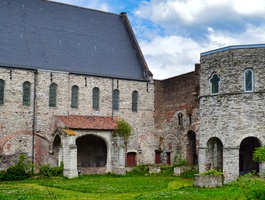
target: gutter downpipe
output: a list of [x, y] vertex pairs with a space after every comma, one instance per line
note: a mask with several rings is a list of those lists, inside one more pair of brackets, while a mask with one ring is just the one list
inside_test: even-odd
[[38, 73], [36, 69], [34, 71], [34, 89], [33, 94], [34, 92], [33, 97], [33, 115], [32, 132], [32, 167], [31, 172], [33, 177], [34, 173], [34, 166], [33, 168], [35, 158], [34, 153], [35, 155], [34, 143], [35, 145], [35, 138], [36, 122], [36, 97], [37, 81], [37, 73]]
[[113, 104], [113, 94], [114, 84], [114, 80], [112, 77], [112, 95], [111, 93], [112, 99], [111, 109], [112, 111], [112, 120], [114, 117]]

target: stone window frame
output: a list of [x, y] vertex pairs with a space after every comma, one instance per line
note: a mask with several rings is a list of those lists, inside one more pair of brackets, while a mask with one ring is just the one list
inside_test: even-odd
[[[252, 69], [248, 68], [244, 70], [244, 92], [253, 92], [254, 90], [254, 73]], [[247, 83], [247, 78], [250, 78], [250, 77], [248, 75], [247, 77], [247, 72], [251, 72], [251, 77], [251, 79], [249, 81], [249, 83]], [[252, 85], [250, 86], [251, 88], [248, 88], [247, 84], [250, 84]]]
[[[221, 77], [215, 72], [211, 75], [211, 76], [209, 80], [210, 86], [210, 91], [212, 95], [217, 94], [219, 94], [220, 90]], [[219, 79], [218, 82], [213, 82], [211, 81], [214, 79], [214, 75], [215, 76]], [[218, 85], [214, 86], [215, 83]]]
[[1, 79], [0, 80], [0, 106], [4, 105], [4, 95], [5, 91], [4, 93], [5, 87], [5, 81]]
[[78, 108], [78, 101], [79, 91], [79, 87], [77, 85], [73, 85], [75, 86], [72, 86], [71, 91], [71, 108]]
[[98, 87], [94, 87], [92, 91], [92, 108], [95, 110], [99, 110], [99, 103], [100, 93], [100, 89]]
[[49, 107], [56, 107], [57, 105], [57, 87], [58, 87], [56, 83], [51, 83], [49, 87]]
[[22, 89], [23, 96], [22, 105], [25, 106], [30, 107], [31, 91], [31, 83], [29, 81], [25, 81], [23, 84]]
[[132, 110], [133, 112], [137, 112], [138, 110], [138, 90], [137, 92], [136, 90], [132, 92]]
[[119, 108], [119, 95], [120, 91], [118, 89], [114, 89], [116, 90], [113, 90], [113, 94], [112, 105], [113, 110], [117, 110], [118, 112]]

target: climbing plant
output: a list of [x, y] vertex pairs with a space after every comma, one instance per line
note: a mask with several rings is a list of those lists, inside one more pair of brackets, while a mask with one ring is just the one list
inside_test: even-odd
[[131, 134], [132, 130], [132, 128], [130, 124], [123, 119], [121, 120], [120, 120], [116, 122], [117, 124], [117, 125], [114, 130], [114, 134], [116, 134], [122, 137], [126, 140], [128, 139]]

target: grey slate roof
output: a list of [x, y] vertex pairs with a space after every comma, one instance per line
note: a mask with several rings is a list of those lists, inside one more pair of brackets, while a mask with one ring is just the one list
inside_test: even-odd
[[51, 2], [40, 0], [0, 0], [0, 66], [12, 67], [30, 69], [37, 69], [68, 72], [87, 75], [149, 81], [147, 74], [153, 76], [147, 66], [132, 30], [126, 14], [115, 14], [88, 9]]

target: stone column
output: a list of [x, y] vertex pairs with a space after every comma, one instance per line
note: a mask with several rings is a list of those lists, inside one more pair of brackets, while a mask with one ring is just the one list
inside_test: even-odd
[[239, 174], [239, 147], [226, 147], [228, 148], [223, 148], [223, 166], [224, 182], [225, 184], [230, 182], [238, 178]]
[[199, 147], [198, 160], [199, 169], [199, 173], [201, 173], [205, 171], [206, 171], [206, 166], [205, 166], [207, 163], [207, 154], [208, 148], [206, 147]]
[[124, 174], [126, 173], [125, 162], [125, 146], [124, 141], [123, 139], [119, 137], [115, 137], [114, 139], [113, 137], [113, 151], [112, 168], [112, 172], [116, 174]]
[[71, 178], [78, 177], [77, 160], [77, 147], [75, 143], [76, 139], [77, 138], [73, 135], [65, 135], [62, 139], [62, 150], [64, 166], [64, 171], [63, 173], [65, 177]]

